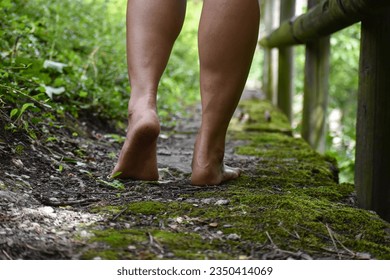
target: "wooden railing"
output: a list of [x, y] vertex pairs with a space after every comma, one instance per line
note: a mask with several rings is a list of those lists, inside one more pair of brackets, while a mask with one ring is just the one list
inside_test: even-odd
[[[362, 27], [359, 80], [357, 123], [355, 175], [355, 187], [357, 192], [359, 205], [364, 208], [374, 210], [385, 219], [390, 221], [390, 0], [308, 0], [309, 12], [298, 17], [284, 18], [288, 9], [287, 1], [295, 4], [295, 0], [281, 0], [281, 19], [284, 20], [279, 27], [260, 41], [260, 45], [267, 49], [278, 48], [280, 56], [279, 68], [278, 89], [273, 93], [271, 88], [265, 88], [268, 97], [276, 101], [277, 105], [290, 117], [292, 105], [292, 87], [286, 82], [293, 79], [291, 71], [285, 70], [291, 68], [292, 46], [306, 43], [305, 81], [303, 119], [302, 124], [302, 136], [317, 150], [323, 150], [325, 135], [325, 124], [328, 98], [330, 35], [342, 29], [361, 21]], [[264, 0], [266, 6], [275, 0]], [[266, 65], [264, 69], [272, 69], [271, 65]], [[265, 62], [272, 63], [271, 58]]]

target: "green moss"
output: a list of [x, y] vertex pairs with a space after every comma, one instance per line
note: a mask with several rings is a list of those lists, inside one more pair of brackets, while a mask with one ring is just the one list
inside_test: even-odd
[[85, 251], [81, 257], [81, 259], [85, 260], [89, 260], [97, 258], [100, 258], [106, 260], [117, 260], [116, 255], [113, 251], [108, 251], [110, 250], [105, 251], [97, 252], [91, 249], [86, 252]]
[[142, 202], [138, 202], [130, 203], [127, 208], [127, 212], [138, 213], [136, 214], [152, 215], [156, 215], [164, 212], [166, 208], [165, 204], [160, 202], [150, 201], [140, 201]]
[[332, 185], [324, 186], [320, 186], [313, 188], [311, 188], [295, 189], [294, 192], [298, 194], [304, 194], [314, 198], [319, 198], [326, 199], [333, 202], [340, 202], [351, 194], [354, 190], [354, 186], [351, 184], [344, 184], [336, 185], [338, 184], [334, 184]]
[[[139, 229], [137, 230], [113, 230], [95, 231], [95, 236], [89, 241], [106, 244], [108, 246], [106, 250], [101, 251], [97, 251], [93, 249], [89, 250], [83, 254], [83, 259], [92, 259], [98, 257], [105, 259], [154, 259], [159, 258], [159, 250], [172, 253], [174, 258], [185, 259], [203, 259], [211, 257], [215, 259], [226, 259], [230, 256], [217, 250], [220, 246], [219, 242], [208, 242], [203, 240], [202, 237], [194, 233], [183, 233], [152, 229]], [[151, 245], [149, 235], [153, 237], [153, 242], [159, 246], [158, 250]], [[128, 247], [132, 247], [138, 249], [131, 252]]]
[[[255, 156], [259, 158], [258, 170], [258, 174], [261, 180], [267, 180], [274, 183], [278, 182], [282, 184], [291, 183], [297, 186], [310, 186], [327, 185], [335, 183], [338, 179], [338, 172], [333, 160], [327, 157], [323, 157], [311, 149], [306, 142], [301, 139], [297, 139], [280, 133], [257, 133], [253, 135], [246, 133], [245, 137], [251, 141], [244, 145], [236, 148], [237, 154]], [[240, 139], [245, 136], [236, 133], [233, 137]]]
[[275, 132], [279, 132], [291, 135], [292, 131], [287, 118], [282, 112], [275, 107], [269, 102], [265, 100], [261, 102], [257, 102], [254, 100], [246, 100], [240, 102], [239, 109], [242, 115], [246, 115], [248, 119], [243, 125], [237, 120], [233, 119], [233, 120], [230, 126], [230, 130], [243, 131], [252, 131]]
[[138, 230], [125, 230], [119, 231], [110, 229], [103, 231], [95, 231], [95, 237], [92, 238], [91, 241], [96, 242], [103, 242], [107, 243], [110, 247], [115, 249], [119, 248], [140, 242], [146, 240], [145, 233]]

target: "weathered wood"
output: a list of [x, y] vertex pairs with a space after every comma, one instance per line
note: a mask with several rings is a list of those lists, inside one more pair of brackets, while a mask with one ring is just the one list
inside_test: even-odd
[[384, 218], [390, 221], [390, 83], [389, 79], [390, 75], [390, 8], [386, 8], [380, 16], [367, 19], [362, 21], [362, 32], [360, 68], [359, 94], [357, 120], [357, 138], [356, 155], [355, 184], [360, 206], [367, 209], [371, 209], [375, 211]]
[[[265, 93], [268, 100], [272, 101], [273, 105], [277, 103], [277, 77], [278, 73], [277, 69], [278, 65], [278, 54], [277, 50], [273, 50], [266, 48], [268, 49], [264, 49], [264, 61], [263, 65], [262, 88], [263, 92]], [[264, 29], [265, 27], [264, 33], [267, 34], [269, 33], [277, 27], [280, 21], [275, 20], [279, 18], [278, 8], [279, 0], [263, 0], [264, 12], [263, 23]]]
[[[294, 65], [294, 49], [290, 47], [279, 48], [279, 56], [278, 79], [278, 90], [277, 105], [281, 110], [288, 118], [291, 124], [292, 120], [292, 111], [293, 89]], [[290, 0], [288, 1], [281, 1], [280, 14], [280, 24], [296, 15], [295, 14], [296, 0]]]
[[278, 47], [282, 47], [306, 43], [307, 42], [333, 33], [351, 25], [369, 16], [379, 12], [383, 9], [390, 6], [390, 0], [323, 0], [320, 4], [316, 6], [307, 13], [289, 21], [284, 22], [279, 28], [260, 41], [261, 46], [271, 48]]
[[[302, 136], [313, 148], [322, 153], [325, 152], [326, 132], [326, 125], [328, 101], [329, 89], [330, 49], [330, 36], [325, 37], [306, 44], [305, 78], [304, 89], [304, 98], [302, 124]], [[308, 7], [310, 8], [318, 4], [321, 0], [308, 0]]]

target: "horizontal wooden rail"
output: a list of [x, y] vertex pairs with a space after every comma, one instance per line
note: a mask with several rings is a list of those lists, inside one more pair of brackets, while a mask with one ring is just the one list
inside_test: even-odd
[[353, 24], [360, 21], [366, 17], [374, 14], [386, 7], [390, 7], [390, 0], [325, 0], [305, 14], [285, 22], [277, 29], [260, 41], [260, 45], [267, 48], [283, 47], [307, 43], [309, 41], [332, 34]]

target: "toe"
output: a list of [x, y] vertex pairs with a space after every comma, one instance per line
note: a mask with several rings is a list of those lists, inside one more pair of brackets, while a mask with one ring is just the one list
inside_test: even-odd
[[242, 171], [238, 168], [233, 168], [226, 165], [225, 164], [223, 172], [223, 176], [222, 180], [223, 182], [235, 179], [239, 177], [241, 172]]

